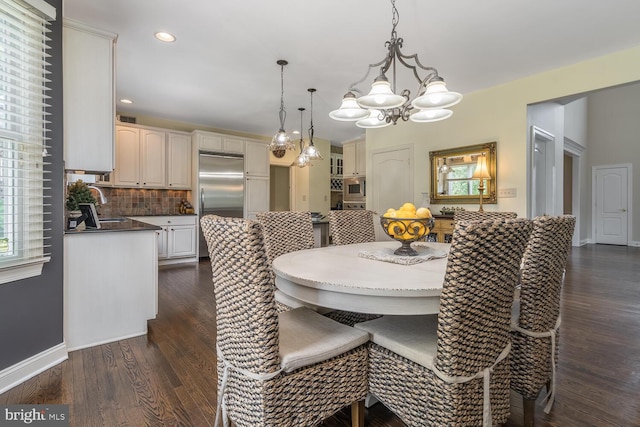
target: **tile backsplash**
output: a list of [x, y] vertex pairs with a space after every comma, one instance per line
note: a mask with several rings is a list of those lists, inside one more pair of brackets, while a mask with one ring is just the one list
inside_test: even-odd
[[103, 217], [133, 216], [152, 215], [179, 215], [179, 208], [182, 198], [192, 203], [191, 196], [191, 191], [183, 190], [142, 189], [100, 187], [107, 198], [107, 203], [97, 207], [99, 214]]

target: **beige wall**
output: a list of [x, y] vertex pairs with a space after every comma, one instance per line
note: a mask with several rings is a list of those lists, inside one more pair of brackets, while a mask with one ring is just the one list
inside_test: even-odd
[[[484, 90], [466, 94], [461, 103], [453, 107], [454, 113], [453, 117], [445, 121], [428, 124], [418, 124], [410, 122], [402, 122], [395, 126], [367, 131], [367, 159], [371, 150], [405, 144], [414, 144], [415, 161], [413, 165], [414, 179], [414, 202], [421, 202], [421, 193], [429, 190], [428, 151], [492, 141], [498, 142], [498, 188], [517, 188], [517, 197], [499, 199], [497, 205], [485, 205], [485, 210], [514, 210], [521, 216], [527, 216], [527, 158], [526, 153], [528, 132], [527, 105], [640, 80], [640, 46], [566, 67], [535, 75]], [[636, 241], [639, 233], [634, 232]], [[369, 173], [370, 163], [367, 167]]]

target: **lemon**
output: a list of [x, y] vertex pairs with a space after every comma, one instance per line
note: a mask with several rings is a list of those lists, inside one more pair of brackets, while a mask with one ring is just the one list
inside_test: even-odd
[[409, 202], [405, 203], [404, 203], [401, 208], [403, 210], [411, 211], [415, 213], [416, 212], [416, 208], [415, 205]]
[[397, 216], [397, 211], [392, 209], [389, 209], [383, 216], [383, 217], [390, 218], [396, 218]]
[[419, 207], [416, 212], [417, 218], [431, 218], [432, 216], [431, 212], [430, 212], [429, 208], [423, 207]]

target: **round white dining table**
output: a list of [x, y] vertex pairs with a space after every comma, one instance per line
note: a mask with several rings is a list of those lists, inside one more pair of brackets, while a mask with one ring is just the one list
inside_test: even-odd
[[[398, 315], [437, 314], [439, 309], [439, 301], [445, 274], [447, 257], [434, 259], [411, 265], [405, 265], [359, 257], [360, 252], [378, 252], [386, 250], [390, 252], [400, 246], [400, 242], [392, 241], [366, 243], [316, 248], [287, 253], [276, 258], [273, 262], [277, 292], [286, 301], [287, 297], [303, 302], [307, 305], [364, 313]], [[421, 243], [429, 248], [448, 253], [451, 244], [439, 243]]]

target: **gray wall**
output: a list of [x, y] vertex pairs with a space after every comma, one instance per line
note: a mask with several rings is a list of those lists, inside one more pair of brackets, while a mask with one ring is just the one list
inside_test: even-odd
[[62, 95], [62, 0], [46, 0], [57, 9], [57, 20], [52, 25], [52, 31], [49, 36], [52, 40], [51, 61], [52, 106], [50, 120], [51, 150], [50, 164], [52, 214], [50, 240], [51, 261], [44, 265], [42, 276], [0, 285], [0, 371], [63, 342], [63, 184], [63, 152]]

